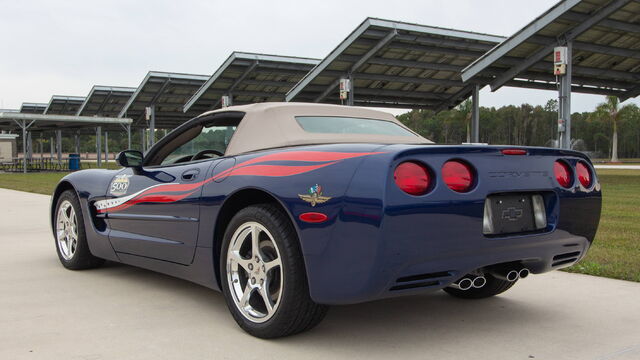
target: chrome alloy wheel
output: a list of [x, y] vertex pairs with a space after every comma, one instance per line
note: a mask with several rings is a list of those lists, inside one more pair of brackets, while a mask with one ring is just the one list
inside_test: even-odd
[[74, 256], [78, 243], [78, 223], [76, 214], [73, 206], [70, 201], [66, 200], [59, 205], [56, 220], [56, 233], [57, 245], [62, 256], [66, 260], [70, 260]]
[[283, 290], [283, 276], [281, 259], [278, 247], [269, 231], [262, 224], [255, 222], [247, 222], [238, 227], [231, 239], [227, 253], [227, 262], [226, 267], [228, 286], [235, 304], [245, 318], [256, 323], [263, 323], [270, 319], [275, 313], [279, 305]]

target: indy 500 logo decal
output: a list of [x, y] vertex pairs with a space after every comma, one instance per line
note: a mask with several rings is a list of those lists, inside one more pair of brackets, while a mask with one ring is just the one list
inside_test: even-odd
[[110, 187], [110, 191], [111, 195], [118, 196], [120, 196], [126, 194], [129, 186], [129, 177], [131, 177], [131, 175], [117, 175], [113, 181], [112, 182]]

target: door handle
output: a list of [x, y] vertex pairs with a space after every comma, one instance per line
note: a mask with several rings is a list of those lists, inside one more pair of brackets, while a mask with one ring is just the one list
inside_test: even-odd
[[186, 171], [181, 175], [182, 179], [186, 181], [190, 181], [196, 179], [200, 172], [200, 170], [198, 169], [191, 169]]

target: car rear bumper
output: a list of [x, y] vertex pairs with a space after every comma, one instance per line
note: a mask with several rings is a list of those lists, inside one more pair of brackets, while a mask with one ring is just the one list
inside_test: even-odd
[[[442, 289], [470, 272], [485, 267], [498, 264], [518, 262], [535, 274], [543, 273], [572, 265], [585, 255], [590, 245], [589, 240], [585, 237], [573, 235], [561, 230], [556, 230], [551, 233], [498, 239], [478, 238], [467, 242], [467, 246], [437, 246], [437, 249], [427, 244], [432, 241], [424, 241], [422, 250], [415, 247], [401, 251], [392, 246], [383, 246], [358, 253], [353, 253], [351, 258], [342, 254], [306, 256], [311, 295], [314, 301], [324, 304], [350, 304], [397, 296], [416, 294]], [[347, 242], [350, 238], [344, 237], [333, 240]], [[388, 238], [388, 243], [399, 239]]]

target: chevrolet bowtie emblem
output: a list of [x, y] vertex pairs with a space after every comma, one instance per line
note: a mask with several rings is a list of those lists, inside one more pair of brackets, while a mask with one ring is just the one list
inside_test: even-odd
[[331, 199], [331, 197], [323, 196], [322, 191], [322, 187], [317, 184], [308, 189], [308, 194], [301, 194], [297, 195], [304, 201], [310, 203], [313, 208], [317, 204], [321, 204], [326, 202]]

